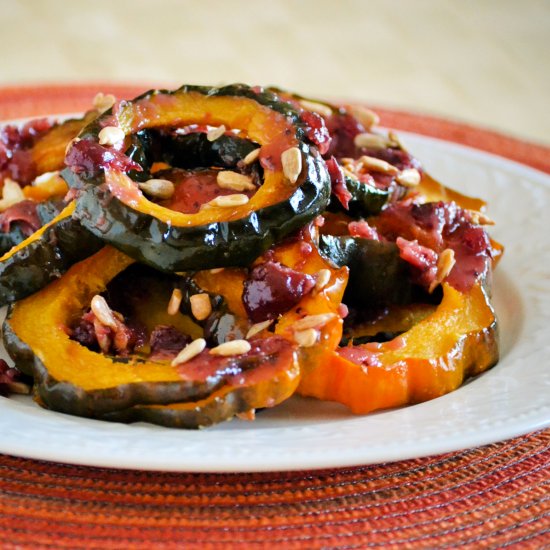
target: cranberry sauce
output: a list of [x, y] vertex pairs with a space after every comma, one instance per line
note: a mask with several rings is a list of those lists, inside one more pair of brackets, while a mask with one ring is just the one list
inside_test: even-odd
[[21, 185], [27, 185], [31, 183], [37, 175], [31, 152], [32, 147], [42, 136], [52, 128], [54, 124], [47, 119], [38, 119], [30, 121], [21, 127], [10, 125], [3, 127], [0, 131], [0, 181], [8, 177], [16, 181]]
[[250, 319], [254, 322], [259, 322], [269, 319], [274, 319], [289, 310], [315, 287], [315, 279], [311, 276], [284, 266], [277, 262], [269, 261], [255, 267], [244, 284], [243, 299], [245, 308]]
[[453, 250], [456, 262], [447, 279], [449, 283], [458, 290], [465, 291], [471, 288], [477, 278], [485, 274], [490, 264], [492, 253], [490, 240], [483, 227], [473, 224], [470, 214], [453, 203], [436, 202], [423, 204], [405, 203], [397, 203], [389, 206], [373, 222], [379, 234], [391, 241], [397, 241], [403, 259], [422, 272], [421, 279], [425, 285], [434, 271], [434, 265], [437, 261], [437, 254], [448, 248]]
[[125, 172], [132, 170], [141, 171], [142, 167], [120, 151], [112, 147], [105, 147], [94, 141], [87, 139], [83, 139], [73, 143], [68, 152], [65, 161], [67, 165], [73, 172], [91, 177], [98, 175], [103, 170], [109, 168]]

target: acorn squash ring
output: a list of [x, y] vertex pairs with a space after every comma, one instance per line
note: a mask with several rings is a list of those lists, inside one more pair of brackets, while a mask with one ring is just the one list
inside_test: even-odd
[[[185, 214], [164, 207], [146, 198], [125, 171], [108, 166], [96, 166], [94, 170], [84, 169], [69, 149], [67, 163], [73, 173], [69, 183], [79, 189], [75, 215], [92, 233], [138, 260], [163, 271], [182, 271], [228, 266], [247, 265], [276, 242], [301, 227], [324, 210], [329, 201], [330, 179], [325, 163], [315, 146], [306, 140], [306, 125], [301, 121], [299, 112], [272, 93], [254, 90], [244, 85], [236, 85], [223, 88], [182, 87], [174, 92], [151, 91], [130, 102], [123, 102], [115, 112], [109, 111], [84, 129], [78, 138], [96, 143], [100, 131], [106, 126], [118, 126], [127, 137], [145, 129], [185, 127], [194, 124], [240, 129], [248, 138], [261, 146], [259, 159], [264, 173], [263, 183], [246, 204], [232, 207], [209, 206], [194, 214]], [[282, 172], [281, 154], [292, 147], [299, 150], [302, 168], [294, 184]]]

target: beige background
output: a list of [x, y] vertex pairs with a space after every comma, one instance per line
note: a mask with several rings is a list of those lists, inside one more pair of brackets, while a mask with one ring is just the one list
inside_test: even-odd
[[0, 0], [0, 21], [2, 52], [0, 63], [0, 85], [69, 81], [103, 81], [218, 84], [239, 81], [256, 84], [275, 84], [307, 95], [365, 100], [369, 103], [436, 114], [500, 130], [550, 145], [550, 0], [302, 0], [222, 0], [84, 0]]

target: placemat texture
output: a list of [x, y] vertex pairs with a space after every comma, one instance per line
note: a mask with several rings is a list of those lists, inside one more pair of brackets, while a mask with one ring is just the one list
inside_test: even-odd
[[[104, 469], [60, 464], [0, 455], [0, 547], [5, 548], [89, 548], [93, 549], [174, 548], [430, 548], [550, 548], [550, 429], [498, 444], [432, 457], [364, 467], [305, 472], [237, 474], [185, 474]], [[430, 117], [379, 109], [384, 125], [470, 145], [550, 172], [550, 149], [477, 128]], [[86, 110], [97, 90], [127, 98], [148, 87], [91, 84], [0, 89], [0, 119]]]

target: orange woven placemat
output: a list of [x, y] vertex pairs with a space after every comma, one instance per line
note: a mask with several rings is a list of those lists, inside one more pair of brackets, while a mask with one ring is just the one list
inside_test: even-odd
[[[66, 465], [0, 455], [0, 545], [4, 548], [217, 548], [222, 547], [269, 548], [494, 548], [498, 547], [539, 548], [550, 545], [550, 429], [508, 441], [479, 448], [422, 459], [362, 467], [309, 472], [238, 474], [187, 474], [129, 471]], [[384, 125], [463, 143], [550, 172], [550, 149], [484, 130], [435, 118], [379, 109]], [[97, 89], [122, 97], [134, 95], [145, 87], [91, 84], [0, 89], [0, 119], [76, 111], [87, 108]]]

